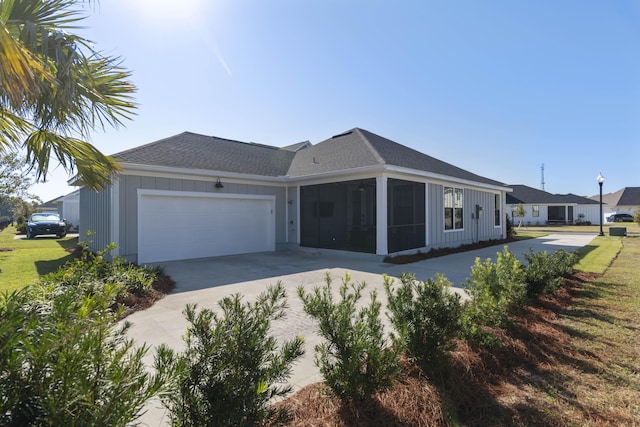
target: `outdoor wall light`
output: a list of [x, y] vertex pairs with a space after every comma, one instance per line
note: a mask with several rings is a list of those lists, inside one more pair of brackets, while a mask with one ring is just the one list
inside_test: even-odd
[[223, 184], [221, 183], [220, 178], [218, 178], [216, 184], [215, 182], [215, 187], [216, 189], [220, 189], [224, 188]]
[[599, 221], [600, 227], [599, 236], [604, 236], [603, 229], [603, 210], [602, 193], [602, 189], [604, 181], [605, 180], [601, 173], [600, 172], [596, 179], [599, 185], [599, 194], [600, 216]]

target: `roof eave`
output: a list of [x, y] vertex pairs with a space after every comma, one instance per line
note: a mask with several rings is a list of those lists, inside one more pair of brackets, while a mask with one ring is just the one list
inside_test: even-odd
[[304, 176], [287, 177], [287, 181], [294, 182], [299, 181], [303, 181], [311, 179], [318, 179], [330, 177], [335, 177], [368, 173], [382, 172], [385, 168], [381, 165], [368, 165], [368, 166], [346, 169], [324, 172], [314, 173], [303, 175]]
[[403, 167], [390, 165], [385, 165], [384, 168], [386, 171], [403, 173], [415, 175], [440, 181], [452, 182], [466, 185], [494, 190], [509, 192], [514, 190], [506, 185], [496, 185], [454, 177], [448, 175], [440, 174]]
[[390, 165], [371, 165], [341, 170], [307, 174], [303, 176], [292, 177], [288, 176], [271, 176], [248, 174], [233, 172], [174, 167], [128, 163], [121, 163], [122, 169], [121, 174], [132, 174], [138, 172], [145, 173], [163, 173], [169, 175], [202, 176], [215, 178], [220, 177], [256, 180], [277, 183], [305, 181], [311, 179], [320, 179], [335, 176], [335, 177], [370, 173], [393, 172], [423, 177], [438, 181], [455, 183], [498, 191], [513, 192], [511, 188], [506, 185], [496, 185], [439, 174], [409, 168]]
[[181, 168], [166, 166], [150, 165], [131, 163], [120, 163], [122, 170], [120, 174], [126, 175], [133, 174], [137, 172], [145, 174], [152, 173], [158, 173], [170, 175], [209, 177], [215, 178], [219, 177], [243, 179], [254, 180], [259, 180], [269, 182], [286, 182], [287, 176], [273, 176], [249, 174], [225, 171], [185, 168]]

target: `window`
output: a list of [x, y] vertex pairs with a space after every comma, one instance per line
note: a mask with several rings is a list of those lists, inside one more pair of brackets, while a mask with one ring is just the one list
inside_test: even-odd
[[532, 208], [532, 216], [535, 217], [539, 217], [539, 206], [537, 205], [533, 205]]
[[444, 187], [444, 216], [445, 230], [454, 230], [463, 229], [463, 217], [464, 195], [463, 189], [451, 187]]
[[495, 199], [494, 218], [494, 226], [499, 227], [501, 224], [501, 195], [499, 194], [495, 194], [494, 201]]

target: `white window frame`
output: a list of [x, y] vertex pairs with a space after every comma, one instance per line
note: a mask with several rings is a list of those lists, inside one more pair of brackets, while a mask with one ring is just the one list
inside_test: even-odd
[[[462, 188], [450, 186], [443, 186], [443, 221], [444, 231], [447, 232], [464, 231], [464, 189]], [[446, 209], [452, 209], [451, 224], [452, 222], [451, 228], [447, 228], [446, 219]], [[459, 209], [460, 213], [460, 219], [463, 225], [457, 229], [456, 225], [456, 213]], [[452, 206], [447, 206], [447, 189], [451, 189]], [[458, 197], [459, 193], [461, 197]]]
[[539, 205], [532, 205], [532, 217], [539, 217], [540, 215], [540, 209]]

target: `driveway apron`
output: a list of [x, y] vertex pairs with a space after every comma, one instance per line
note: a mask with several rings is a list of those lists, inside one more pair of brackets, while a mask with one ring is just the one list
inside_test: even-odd
[[[317, 249], [274, 252], [170, 262], [161, 264], [176, 283], [174, 291], [148, 309], [131, 315], [126, 320], [133, 324], [127, 335], [138, 344], [147, 343], [151, 348], [145, 361], [149, 366], [153, 366], [153, 355], [158, 345], [165, 344], [179, 351], [184, 349], [182, 338], [188, 326], [182, 312], [187, 304], [196, 304], [201, 308], [217, 309], [217, 301], [231, 294], [241, 293], [246, 301], [251, 301], [269, 286], [281, 282], [286, 289], [289, 308], [285, 318], [272, 324], [272, 333], [279, 339], [284, 340], [303, 335], [305, 342], [305, 354], [294, 366], [289, 382], [297, 390], [305, 386], [323, 380], [313, 361], [314, 346], [322, 341], [316, 331], [316, 324], [304, 311], [295, 289], [301, 285], [308, 289], [323, 285], [326, 273], [330, 275], [336, 289], [341, 283], [341, 279], [348, 273], [354, 281], [367, 283], [361, 303], [369, 302], [368, 292], [375, 290], [380, 301], [386, 305], [386, 297], [383, 285], [383, 273], [394, 278], [405, 272], [414, 273], [417, 279], [425, 280], [441, 272], [452, 282], [452, 290], [465, 296], [462, 286], [476, 258], [496, 258], [496, 253], [503, 250], [499, 245], [487, 248], [454, 254], [403, 265], [385, 264], [381, 256]], [[589, 244], [595, 234], [559, 233], [539, 238], [509, 243], [509, 250], [521, 260], [528, 250], [553, 252], [558, 249], [574, 250]], [[168, 418], [158, 402], [154, 401], [147, 406], [147, 411], [138, 421], [144, 426], [168, 426]], [[389, 332], [387, 317], [383, 313], [382, 318]]]

